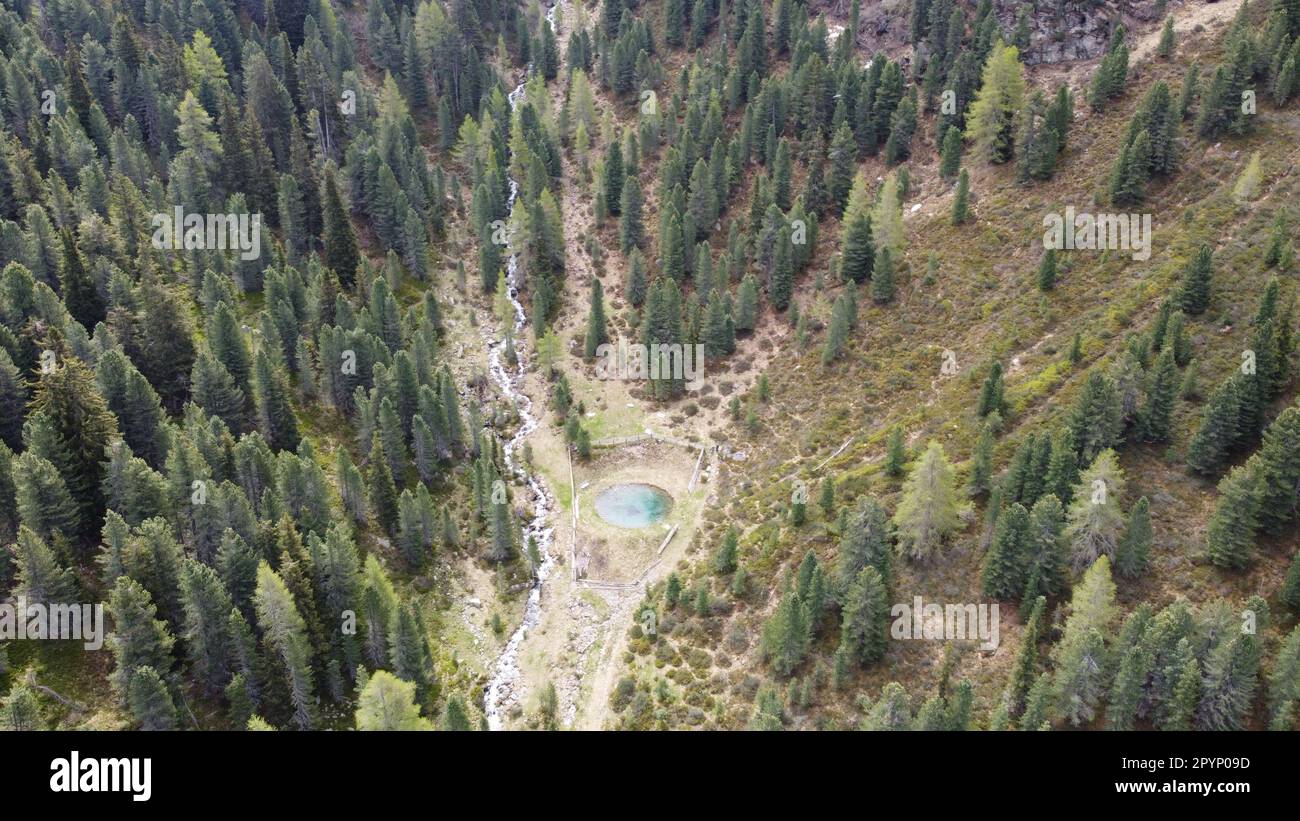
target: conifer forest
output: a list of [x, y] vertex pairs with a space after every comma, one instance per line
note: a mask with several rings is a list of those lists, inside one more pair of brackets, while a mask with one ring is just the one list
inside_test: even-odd
[[1296, 731], [1300, 722], [1300, 0], [0, 0], [0, 729], [135, 731], [823, 730]]

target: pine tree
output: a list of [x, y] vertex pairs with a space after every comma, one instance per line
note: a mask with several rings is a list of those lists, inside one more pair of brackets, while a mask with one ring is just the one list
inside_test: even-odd
[[872, 276], [875, 254], [870, 220], [865, 213], [853, 213], [844, 229], [841, 275], [846, 281], [863, 282]]
[[1279, 595], [1282, 602], [1294, 613], [1300, 613], [1300, 550], [1293, 557], [1292, 561]]
[[181, 597], [185, 615], [182, 637], [197, 680], [213, 694], [221, 691], [228, 682], [231, 672], [231, 663], [228, 655], [231, 638], [229, 634], [229, 616], [233, 603], [216, 571], [212, 568], [195, 560], [186, 559], [181, 574]]
[[1124, 42], [1126, 30], [1122, 23], [1117, 25], [1113, 32], [1107, 48], [1107, 52], [1096, 70], [1089, 92], [1089, 103], [1094, 111], [1100, 111], [1109, 100], [1119, 95], [1124, 89], [1128, 72], [1129, 52]]
[[890, 682], [883, 687], [880, 696], [860, 724], [860, 729], [871, 731], [899, 731], [911, 729], [913, 721], [910, 698], [902, 686], [895, 682]]
[[967, 488], [968, 495], [976, 497], [986, 494], [991, 490], [991, 486], [993, 450], [995, 441], [994, 433], [990, 425], [985, 424], [982, 429], [971, 458], [971, 465]]
[[18, 531], [16, 544], [11, 546], [14, 575], [13, 594], [24, 597], [29, 604], [61, 604], [75, 601], [77, 588], [76, 579], [71, 570], [62, 567], [54, 552], [40, 536], [26, 526], [21, 526]]
[[829, 183], [829, 194], [832, 214], [841, 214], [848, 201], [849, 192], [855, 176], [856, 148], [852, 133], [846, 123], [841, 123], [835, 130], [828, 151], [830, 166], [828, 175]]
[[1267, 429], [1261, 446], [1253, 460], [1258, 460], [1261, 473], [1259, 511], [1260, 527], [1269, 533], [1280, 534], [1296, 519], [1300, 502], [1300, 445], [1300, 409], [1293, 406], [1283, 410]]
[[782, 594], [780, 602], [773, 614], [764, 624], [761, 646], [763, 656], [779, 676], [788, 677], [803, 661], [806, 655], [809, 636], [807, 613], [796, 590], [788, 589]]
[[400, 606], [392, 615], [389, 627], [390, 641], [390, 658], [393, 671], [399, 678], [414, 683], [416, 701], [427, 709], [431, 707], [436, 691], [432, 657], [422, 618], [414, 605], [408, 602]]
[[635, 307], [640, 307], [644, 302], [647, 291], [647, 280], [645, 270], [644, 258], [638, 249], [633, 248], [628, 257], [627, 278], [624, 293], [629, 303]]
[[51, 539], [57, 532], [66, 537], [79, 533], [81, 519], [75, 501], [61, 475], [52, 463], [29, 450], [13, 461], [12, 476], [14, 491], [14, 506], [20, 522], [36, 536], [42, 539]]
[[818, 506], [822, 511], [824, 518], [829, 519], [834, 512], [835, 506], [835, 486], [833, 476], [827, 475], [823, 479], [820, 485]]
[[622, 191], [626, 175], [620, 140], [612, 140], [607, 150], [604, 165], [604, 173], [603, 188], [606, 206], [612, 214], [618, 215], [622, 200]]
[[491, 513], [491, 540], [490, 547], [486, 555], [487, 560], [497, 563], [502, 563], [512, 560], [517, 552], [516, 525], [508, 503], [504, 502], [492, 504]]
[[771, 278], [769, 284], [769, 299], [774, 309], [780, 311], [785, 310], [791, 303], [794, 273], [793, 268], [790, 227], [782, 224], [777, 233], [776, 248], [774, 253]]
[[1112, 649], [1114, 659], [1118, 661], [1117, 669], [1108, 698], [1109, 702], [1106, 715], [1106, 726], [1113, 730], [1131, 730], [1143, 699], [1145, 686], [1155, 664], [1155, 651], [1149, 638], [1149, 627], [1151, 623], [1151, 611], [1148, 605], [1142, 604], [1125, 619], [1118, 638]]
[[243, 433], [247, 428], [246, 397], [228, 370], [209, 351], [201, 351], [195, 361], [191, 379], [194, 402], [207, 413], [222, 420], [233, 434]]

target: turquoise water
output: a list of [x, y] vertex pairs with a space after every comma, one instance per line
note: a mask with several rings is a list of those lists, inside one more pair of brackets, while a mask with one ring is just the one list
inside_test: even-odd
[[625, 528], [642, 528], [664, 519], [672, 509], [673, 499], [667, 492], [655, 486], [642, 483], [628, 483], [611, 486], [595, 496], [595, 507], [599, 516], [608, 523]]

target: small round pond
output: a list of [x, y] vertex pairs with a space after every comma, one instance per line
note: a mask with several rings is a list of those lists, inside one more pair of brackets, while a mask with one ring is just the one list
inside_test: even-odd
[[653, 485], [642, 483], [623, 483], [614, 485], [600, 492], [594, 501], [597, 514], [606, 522], [624, 528], [642, 528], [664, 519], [672, 509], [673, 499], [666, 491]]

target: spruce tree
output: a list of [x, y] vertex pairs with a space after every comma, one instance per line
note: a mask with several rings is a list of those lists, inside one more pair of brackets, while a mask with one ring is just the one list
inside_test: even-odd
[[1054, 288], [1057, 276], [1057, 267], [1056, 252], [1054, 248], [1047, 248], [1044, 253], [1038, 270], [1037, 283], [1039, 289], [1046, 292]]
[[147, 667], [166, 673], [171, 669], [171, 651], [174, 641], [164, 621], [155, 618], [157, 611], [152, 599], [144, 587], [127, 575], [117, 579], [110, 594], [107, 608], [114, 619], [114, 633], [109, 636], [108, 643], [114, 658], [115, 668], [108, 678], [119, 699], [125, 704], [129, 699], [131, 679], [138, 668]]
[[1019, 717], [1024, 711], [1029, 690], [1035, 679], [1035, 674], [1038, 658], [1037, 644], [1042, 630], [1046, 601], [1044, 597], [1040, 596], [1035, 600], [1029, 617], [1026, 621], [1021, 636], [1021, 642], [1008, 684], [1005, 699], [1009, 716], [1014, 719]]
[[177, 729], [177, 714], [174, 704], [165, 684], [155, 669], [146, 665], [135, 669], [131, 676], [128, 688], [127, 699], [132, 715], [139, 724], [142, 731], [169, 731]]
[[1174, 22], [1172, 16], [1168, 16], [1165, 20], [1157, 47], [1156, 54], [1162, 58], [1167, 58], [1172, 55], [1175, 47], [1175, 39]]
[[1147, 388], [1147, 401], [1140, 415], [1139, 434], [1143, 440], [1150, 442], [1167, 441], [1170, 431], [1171, 417], [1177, 389], [1178, 374], [1175, 367], [1173, 348], [1169, 347], [1161, 354], [1149, 376]]
[[873, 301], [879, 304], [885, 304], [893, 300], [895, 287], [892, 256], [889, 247], [881, 248], [871, 280], [871, 293]]
[[991, 489], [992, 466], [993, 450], [995, 442], [994, 432], [989, 425], [985, 424], [972, 454], [970, 473], [967, 484], [967, 493], [972, 497], [978, 497], [988, 493]]
[[77, 508], [81, 535], [89, 537], [96, 535], [103, 512], [102, 487], [105, 455], [108, 447], [118, 436], [117, 421], [108, 408], [88, 367], [77, 356], [65, 356], [52, 371], [42, 373], [30, 409], [29, 419], [38, 414], [48, 423], [56, 445], [48, 457], [59, 471]]
[[902, 427], [897, 425], [891, 429], [886, 446], [885, 474], [891, 477], [898, 477], [904, 474], [906, 454]]
[[1235, 374], [1224, 381], [1210, 398], [1203, 413], [1201, 422], [1189, 445], [1186, 458], [1188, 466], [1197, 472], [1206, 475], [1214, 475], [1221, 470], [1232, 450], [1242, 436], [1239, 421], [1241, 414], [1241, 381]]
[[638, 177], [629, 175], [622, 187], [619, 211], [620, 215], [619, 234], [621, 250], [626, 254], [634, 247], [640, 247], [644, 238], [644, 230], [642, 222], [642, 196]]
[[942, 178], [949, 180], [957, 176], [961, 163], [963, 145], [960, 132], [955, 126], [949, 126], [944, 136], [942, 143], [940, 163], [940, 174]]
[[284, 374], [272, 362], [264, 347], [256, 355], [252, 380], [259, 427], [273, 451], [296, 450], [301, 439], [295, 415], [289, 401], [289, 391]]
[[334, 174], [327, 171], [325, 178], [323, 233], [324, 255], [322, 261], [337, 277], [344, 289], [351, 290], [360, 258], [357, 241], [346, 209], [342, 204]]
[[369, 459], [370, 470], [368, 495], [371, 509], [375, 513], [377, 522], [384, 531], [391, 534], [395, 532], [398, 520], [398, 512], [397, 507], [398, 495], [389, 464], [379, 436], [375, 434], [372, 441]]
[[1126, 578], [1136, 578], [1146, 571], [1152, 538], [1148, 498], [1144, 496], [1139, 499], [1130, 512], [1128, 524], [1125, 534], [1116, 551], [1115, 572]]
[[851, 215], [844, 229], [841, 265], [841, 275], [845, 280], [860, 283], [870, 278], [873, 272], [875, 253], [870, 220], [866, 213], [859, 212]]
[[65, 228], [61, 231], [62, 256], [59, 273], [63, 300], [73, 318], [89, 331], [105, 319], [105, 305], [91, 273], [87, 270], [85, 261], [69, 229]]
[[1009, 599], [1019, 596], [1024, 587], [1024, 568], [1028, 554], [1026, 543], [1029, 525], [1029, 513], [1021, 504], [1015, 503], [999, 514], [992, 543], [984, 559], [981, 574], [982, 593], [990, 598]]
[[982, 386], [977, 408], [977, 414], [982, 417], [986, 417], [992, 413], [1001, 414], [1004, 409], [1002, 370], [1000, 362], [996, 361], [991, 365], [989, 373]]
[[887, 639], [888, 598], [886, 588], [878, 571], [873, 566], [865, 566], [859, 573], [844, 595], [840, 647], [840, 652], [859, 664], [866, 665], [881, 658], [885, 650]]
[[603, 289], [598, 278], [592, 277], [591, 284], [591, 293], [587, 327], [584, 345], [584, 356], [589, 360], [593, 359], [596, 355], [598, 348], [609, 341], [603, 305]]
[[606, 206], [612, 214], [617, 215], [621, 206], [623, 188], [626, 174], [620, 140], [612, 140], [607, 150], [604, 165], [604, 172], [603, 189]]
[[1245, 568], [1253, 555], [1255, 533], [1258, 527], [1261, 494], [1259, 473], [1255, 464], [1234, 467], [1219, 483], [1217, 501], [1207, 529], [1207, 554], [1210, 561], [1217, 566], [1238, 570]]
[[1113, 381], [1099, 370], [1095, 369], [1089, 372], [1082, 391], [1067, 422], [1080, 464], [1091, 463], [1102, 451], [1116, 446], [1121, 442], [1124, 419], [1120, 395]]
[[1194, 259], [1185, 271], [1179, 292], [1176, 298], [1177, 306], [1186, 314], [1195, 316], [1201, 314], [1208, 308], [1211, 297], [1213, 272], [1212, 261], [1212, 251], [1208, 245], [1203, 245], [1198, 251]]
[[969, 177], [967, 171], [963, 168], [960, 173], [951, 211], [951, 221], [953, 225], [960, 225], [966, 222], [968, 215]]

